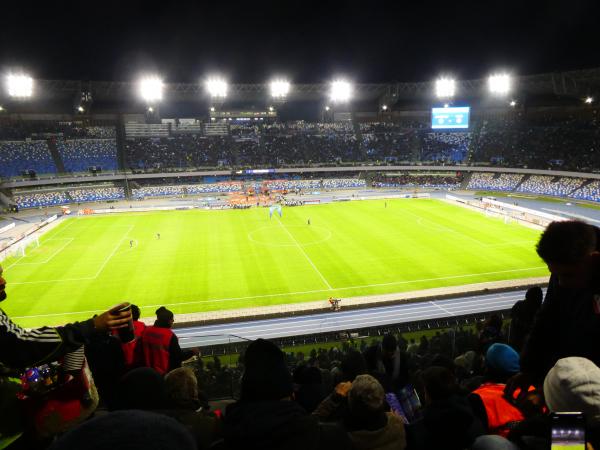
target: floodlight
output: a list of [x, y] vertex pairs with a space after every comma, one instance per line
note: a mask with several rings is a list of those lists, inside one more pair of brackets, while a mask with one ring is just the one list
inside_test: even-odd
[[511, 86], [511, 76], [505, 73], [500, 74], [495, 74], [491, 75], [488, 79], [488, 85], [490, 93], [497, 95], [506, 95], [509, 93]]
[[587, 98], [586, 96], [585, 103], [588, 104], [592, 104], [594, 100], [593, 97], [589, 96]]
[[270, 90], [272, 98], [285, 98], [288, 94], [290, 90], [290, 83], [285, 80], [277, 79], [270, 82]]
[[510, 102], [510, 106], [513, 107], [515, 107], [517, 103], [515, 100], [511, 100]]
[[33, 90], [33, 79], [29, 76], [22, 74], [9, 74], [6, 78], [6, 85], [9, 97], [27, 98], [32, 96]]
[[4, 109], [0, 104], [0, 111], [3, 111]]
[[325, 106], [325, 111], [329, 111], [330, 109], [330, 107], [329, 106]]
[[163, 83], [161, 79], [155, 76], [151, 76], [143, 78], [139, 81], [139, 92], [142, 99], [148, 103], [153, 102], [159, 101], [162, 99], [163, 91]]
[[213, 112], [215, 111], [215, 108], [214, 107], [210, 107], [210, 111]]
[[269, 106], [269, 111], [272, 112], [274, 111], [274, 108], [271, 106]]
[[228, 87], [227, 83], [224, 79], [216, 77], [212, 77], [206, 80], [206, 88], [210, 96], [214, 98], [223, 98], [227, 96]]
[[455, 80], [450, 78], [441, 78], [436, 81], [436, 96], [439, 98], [444, 98], [453, 97], [455, 94]]
[[151, 113], [154, 112], [154, 108], [150, 106], [151, 107], [148, 107], [147, 111]]
[[79, 105], [81, 106], [78, 106], [77, 110], [79, 111], [77, 112], [83, 113], [84, 111], [84, 110], [83, 106]]
[[387, 105], [382, 105], [382, 110], [385, 111], [388, 109]]
[[443, 108], [448, 108], [449, 106], [448, 102], [447, 104], [446, 102], [443, 106], [445, 107]]
[[335, 80], [331, 83], [330, 98], [334, 102], [348, 102], [352, 95], [352, 85], [348, 81], [342, 80]]

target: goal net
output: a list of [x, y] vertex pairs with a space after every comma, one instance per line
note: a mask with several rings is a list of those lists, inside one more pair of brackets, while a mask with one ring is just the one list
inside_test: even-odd
[[10, 245], [5, 248], [0, 250], [0, 262], [5, 260], [11, 257], [24, 257], [33, 249], [39, 247], [39, 236], [35, 235], [31, 235], [16, 242]]

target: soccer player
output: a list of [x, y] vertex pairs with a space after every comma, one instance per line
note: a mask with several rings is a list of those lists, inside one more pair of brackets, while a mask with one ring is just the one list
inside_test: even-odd
[[160, 239], [160, 233], [157, 233], [156, 236], [159, 241]]
[[307, 222], [307, 223], [310, 227], [311, 224], [310, 217]]
[[130, 242], [130, 248], [134, 247], [133, 246], [133, 240], [130, 240], [129, 244]]

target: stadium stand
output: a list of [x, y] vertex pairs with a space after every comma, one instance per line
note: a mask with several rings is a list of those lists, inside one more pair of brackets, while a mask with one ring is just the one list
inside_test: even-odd
[[468, 189], [481, 189], [486, 190], [509, 191], [514, 190], [522, 179], [524, 175], [516, 174], [506, 174], [484, 173], [474, 172], [471, 177], [468, 184]]
[[27, 141], [23, 142], [11, 141], [0, 141], [0, 176], [5, 177], [19, 176], [24, 171], [33, 170], [39, 174], [46, 174], [56, 172], [56, 168], [51, 155], [46, 141]]
[[97, 188], [91, 189], [85, 188], [81, 189], [69, 190], [68, 194], [72, 199], [73, 202], [83, 202], [100, 201], [124, 199], [125, 197], [125, 193], [124, 188], [108, 187], [106, 188]]
[[392, 188], [396, 187], [407, 188], [413, 188], [418, 187], [442, 189], [456, 189], [462, 181], [462, 176], [435, 175], [415, 174], [409, 174], [411, 173], [400, 176], [393, 176], [379, 177], [372, 182], [372, 187], [383, 188]]
[[600, 201], [600, 181], [592, 181], [573, 192], [570, 196], [574, 198], [579, 199], [591, 201], [596, 201], [596, 202]]
[[539, 194], [555, 196], [567, 196], [581, 186], [585, 180], [580, 178], [570, 178], [562, 177], [542, 176], [534, 175], [523, 181], [523, 182], [517, 189], [518, 192]]
[[104, 171], [108, 170], [112, 171], [117, 169], [117, 148], [115, 139], [70, 139], [68, 140], [58, 140], [56, 144], [67, 172], [86, 172], [90, 166], [100, 167]]
[[65, 192], [42, 192], [38, 193], [17, 194], [12, 198], [20, 209], [39, 207], [60, 205], [69, 203], [71, 201]]

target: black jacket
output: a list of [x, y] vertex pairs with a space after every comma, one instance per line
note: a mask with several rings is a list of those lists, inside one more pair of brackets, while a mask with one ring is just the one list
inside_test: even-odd
[[533, 374], [540, 383], [559, 358], [578, 356], [587, 358], [600, 366], [600, 315], [594, 311], [594, 296], [600, 293], [599, 289], [591, 287], [584, 289], [571, 289], [561, 288], [556, 277], [552, 274], [545, 300], [536, 317], [533, 328], [521, 354], [521, 367], [522, 371]]
[[299, 405], [292, 401], [280, 401], [238, 402], [229, 406], [226, 411], [225, 420], [225, 443], [227, 449], [296, 450], [321, 450], [350, 449], [350, 443], [349, 438], [342, 428], [336, 425], [320, 424], [314, 415], [308, 415]]
[[90, 319], [84, 322], [78, 322], [60, 327], [45, 327], [29, 330], [25, 330], [13, 323], [4, 311], [0, 309], [0, 363], [14, 369], [22, 369], [54, 361], [63, 356], [78, 349], [87, 342], [95, 332], [93, 320]]

